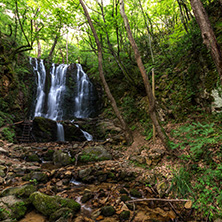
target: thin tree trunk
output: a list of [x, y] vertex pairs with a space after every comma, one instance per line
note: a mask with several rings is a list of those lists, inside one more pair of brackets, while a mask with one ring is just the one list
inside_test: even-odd
[[51, 58], [53, 53], [58, 40], [58, 35], [56, 35], [53, 45], [51, 49], [48, 57]]
[[141, 59], [141, 57], [138, 48], [134, 39], [130, 28], [128, 19], [125, 13], [124, 6], [124, 1], [122, 0], [120, 0], [120, 11], [121, 15], [123, 18], [126, 29], [128, 36], [129, 40], [134, 51], [136, 61], [139, 69], [143, 78], [144, 83], [147, 95], [149, 102], [149, 114], [154, 125], [156, 129], [158, 135], [166, 148], [168, 148], [168, 139], [162, 128], [159, 123], [156, 113], [155, 106], [155, 101], [150, 84], [148, 80], [148, 76], [146, 73], [146, 71]]
[[83, 1], [81, 0], [79, 0], [80, 4], [81, 4], [92, 31], [97, 45], [98, 51], [98, 58], [99, 72], [102, 83], [108, 98], [110, 101], [113, 109], [116, 115], [120, 122], [121, 126], [124, 131], [127, 143], [129, 144], [133, 142], [133, 138], [132, 134], [124, 120], [118, 108], [115, 100], [111, 93], [108, 85], [105, 79], [103, 70], [102, 59], [102, 50], [100, 42], [95, 29], [91, 20], [90, 16], [86, 7]]
[[68, 34], [67, 32], [66, 41], [66, 62], [68, 65]]
[[190, 0], [191, 6], [197, 22], [200, 28], [203, 40], [203, 42], [207, 47], [210, 52], [216, 66], [218, 73], [220, 77], [221, 85], [222, 83], [222, 55], [220, 47], [218, 43], [217, 42], [216, 37], [211, 26], [207, 13], [204, 8], [202, 2], [199, 0]]

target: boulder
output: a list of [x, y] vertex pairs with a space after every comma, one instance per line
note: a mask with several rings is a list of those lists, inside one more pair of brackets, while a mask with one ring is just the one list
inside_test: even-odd
[[50, 119], [45, 118], [41, 117], [35, 117], [33, 121], [33, 126], [32, 131], [33, 135], [35, 138], [37, 142], [43, 142], [56, 141], [57, 139], [57, 127], [56, 122]]
[[57, 196], [49, 196], [45, 194], [38, 192], [34, 192], [30, 197], [31, 203], [33, 204], [37, 211], [38, 211], [44, 215], [47, 216], [55, 215], [55, 212], [61, 209], [62, 208], [67, 208], [71, 210], [72, 214], [74, 214], [79, 211], [81, 207], [80, 204], [75, 201], [71, 199], [64, 198]]
[[68, 165], [72, 163], [72, 160], [69, 154], [67, 153], [65, 153], [60, 150], [56, 150], [53, 155], [53, 161], [54, 165], [60, 166], [64, 166]]
[[97, 161], [110, 160], [112, 159], [112, 155], [102, 146], [94, 146], [96, 147], [91, 147], [84, 149], [80, 155], [79, 156], [79, 161], [84, 163], [88, 162]]
[[27, 211], [27, 207], [29, 204], [29, 202], [19, 199], [13, 195], [8, 195], [10, 196], [1, 197], [0, 200], [0, 209], [1, 207], [0, 216], [0, 221], [10, 219], [13, 221], [21, 218], [25, 215]]
[[32, 185], [29, 184], [27, 185], [16, 187], [11, 187], [7, 188], [2, 191], [1, 191], [0, 195], [1, 197], [6, 196], [14, 195], [14, 196], [22, 198], [28, 198], [32, 193], [36, 191], [36, 187]]

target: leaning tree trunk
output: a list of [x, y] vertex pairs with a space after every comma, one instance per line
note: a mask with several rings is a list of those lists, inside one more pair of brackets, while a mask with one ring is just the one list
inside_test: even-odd
[[146, 73], [146, 71], [141, 58], [138, 48], [134, 39], [130, 28], [128, 19], [125, 13], [124, 6], [124, 1], [122, 0], [120, 0], [120, 11], [121, 15], [123, 18], [126, 29], [128, 36], [129, 40], [134, 51], [136, 61], [139, 69], [143, 78], [144, 83], [147, 95], [149, 102], [149, 114], [154, 125], [156, 129], [158, 135], [166, 148], [168, 148], [168, 139], [162, 128], [159, 123], [156, 113], [155, 106], [155, 98], [154, 98], [150, 84], [148, 80], [148, 76]]
[[98, 51], [98, 61], [100, 78], [101, 80], [106, 93], [111, 103], [113, 109], [116, 115], [120, 122], [121, 126], [124, 131], [127, 143], [129, 144], [133, 142], [133, 138], [132, 134], [124, 120], [118, 108], [115, 100], [111, 93], [108, 85], [105, 79], [103, 70], [102, 59], [102, 50], [100, 42], [93, 24], [91, 20], [90, 16], [86, 7], [82, 0], [79, 0], [82, 7], [84, 11], [86, 17], [89, 23], [90, 27], [92, 31], [97, 45]]
[[203, 40], [203, 42], [207, 47], [210, 52], [216, 66], [218, 73], [219, 74], [221, 83], [222, 83], [222, 55], [220, 47], [217, 42], [216, 37], [211, 26], [207, 13], [204, 8], [202, 2], [199, 0], [190, 0], [191, 6], [197, 22], [200, 28]]

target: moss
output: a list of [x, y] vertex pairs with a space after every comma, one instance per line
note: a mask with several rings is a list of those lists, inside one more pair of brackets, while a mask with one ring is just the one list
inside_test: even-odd
[[130, 190], [130, 192], [131, 196], [139, 198], [143, 197], [142, 196], [141, 192], [136, 189], [134, 189]]
[[130, 211], [122, 211], [120, 214], [119, 219], [120, 217], [120, 221], [128, 220], [130, 217]]
[[71, 209], [73, 213], [74, 213], [80, 210], [81, 206], [78, 203], [71, 199], [68, 199], [62, 198], [58, 196], [49, 196], [39, 192], [34, 192], [30, 197], [30, 199], [32, 203], [39, 212], [46, 216], [49, 216], [61, 208], [67, 208]]
[[114, 215], [116, 211], [115, 211], [114, 207], [110, 206], [105, 206], [101, 208], [101, 214], [106, 217], [108, 217]]
[[11, 208], [12, 212], [12, 218], [19, 219], [21, 218], [26, 214], [27, 208], [24, 202], [22, 201], [20, 202], [19, 202], [12, 206], [14, 207]]

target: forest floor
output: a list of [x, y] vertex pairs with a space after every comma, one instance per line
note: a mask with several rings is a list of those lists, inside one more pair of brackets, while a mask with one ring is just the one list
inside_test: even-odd
[[[195, 213], [190, 196], [185, 192], [189, 187], [191, 183], [190, 178], [194, 176], [194, 172], [189, 172], [190, 166], [205, 169], [204, 160], [193, 161], [190, 150], [191, 146], [190, 141], [194, 144], [199, 144], [202, 140], [196, 141], [186, 137], [185, 149], [174, 149], [169, 154], [158, 138], [156, 138], [155, 145], [152, 140], [147, 141], [146, 137], [138, 126], [138, 129], [133, 131], [134, 137], [134, 141], [131, 146], [126, 146], [118, 144], [113, 144], [107, 140], [106, 142], [58, 143], [11, 144], [1, 140], [0, 161], [5, 174], [1, 180], [0, 191], [10, 187], [15, 187], [30, 183], [37, 186], [37, 190], [47, 195], [73, 199], [81, 204], [81, 211], [73, 218], [67, 219], [66, 221], [84, 222], [85, 221], [105, 221], [109, 222], [120, 221], [132, 221], [136, 222], [149, 221], [201, 221], [205, 215], [202, 213]], [[214, 155], [209, 156], [211, 163], [220, 164], [222, 156], [215, 154], [216, 151], [220, 152], [221, 146], [220, 140], [208, 141], [207, 138], [217, 138], [219, 132], [210, 130], [214, 125], [202, 125], [198, 126], [194, 129], [191, 122], [188, 121], [184, 124], [169, 124], [165, 126], [167, 133], [175, 131], [180, 127], [187, 132], [186, 134], [197, 132], [196, 137], [204, 139], [209, 151], [208, 155], [214, 153]], [[78, 161], [78, 157], [84, 149], [101, 146], [108, 151], [112, 156], [112, 160], [105, 160], [97, 162], [91, 161], [83, 163]], [[56, 163], [52, 156], [49, 161], [43, 161], [49, 150], [53, 151], [60, 150], [64, 153], [68, 153], [74, 160], [71, 164], [65, 165], [60, 165]], [[35, 210], [31, 208], [27, 211], [25, 217], [20, 222], [45, 222], [49, 219]], [[115, 213], [111, 215], [104, 215], [101, 209], [106, 205], [111, 206], [115, 209]], [[179, 136], [172, 139], [174, 146], [178, 145], [182, 146]], [[205, 171], [195, 174], [195, 182], [206, 172]], [[88, 192], [92, 195], [84, 202], [83, 198]], [[216, 185], [220, 185], [220, 179], [218, 175], [218, 178], [214, 178]], [[123, 219], [123, 212], [129, 212], [129, 216]], [[206, 202], [206, 207], [213, 206], [211, 202]], [[37, 155], [38, 159], [27, 159], [32, 156]], [[86, 172], [86, 179], [79, 175]], [[215, 208], [220, 208], [219, 204], [215, 203]], [[211, 152], [211, 147], [217, 148]], [[217, 195], [209, 198], [216, 199]], [[212, 190], [211, 195], [217, 192]], [[41, 171], [46, 177], [40, 175]], [[200, 135], [205, 132], [205, 137]], [[199, 189], [204, 189], [205, 184]], [[215, 166], [213, 170], [219, 170]], [[207, 187], [211, 190], [211, 184]], [[181, 169], [185, 170], [181, 174]], [[222, 192], [220, 187], [218, 191]], [[183, 168], [187, 165], [187, 169]], [[35, 171], [35, 175], [31, 173]]]

